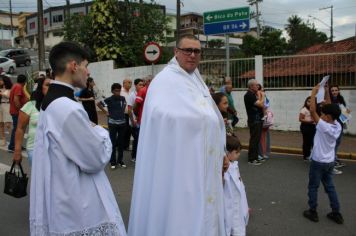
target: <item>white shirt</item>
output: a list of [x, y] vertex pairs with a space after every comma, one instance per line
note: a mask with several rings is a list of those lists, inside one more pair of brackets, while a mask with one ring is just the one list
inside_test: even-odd
[[[135, 104], [136, 94], [137, 96], [137, 91], [135, 90], [133, 91], [129, 94], [127, 102], [127, 106], [130, 106], [132, 111], [132, 115], [134, 120], [138, 120], [137, 119], [132, 109], [134, 104]], [[129, 121], [129, 125], [132, 126], [132, 123], [130, 118]]]
[[339, 136], [341, 132], [341, 125], [335, 120], [333, 124], [325, 122], [324, 120], [320, 119], [317, 125], [316, 126], [316, 133], [314, 139], [314, 144], [312, 154], [312, 159], [315, 161], [323, 163], [330, 163], [335, 161], [335, 149], [336, 141]]
[[246, 236], [246, 227], [248, 223], [249, 217], [249, 213], [245, 187], [241, 179], [237, 160], [229, 164], [228, 170], [224, 174], [224, 196], [225, 216], [225, 220], [226, 236]]
[[[126, 97], [125, 98], [127, 104], [129, 96], [130, 91], [127, 91], [123, 86], [121, 89], [120, 96]], [[127, 107], [128, 103], [125, 108], [125, 114], [128, 114], [128, 109]]]

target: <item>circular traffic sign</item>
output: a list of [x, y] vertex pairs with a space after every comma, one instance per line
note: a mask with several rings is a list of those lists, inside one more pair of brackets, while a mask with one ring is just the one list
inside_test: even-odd
[[161, 48], [157, 43], [153, 42], [150, 42], [146, 44], [144, 48], [144, 56], [145, 60], [149, 63], [155, 63], [160, 59], [162, 52]]

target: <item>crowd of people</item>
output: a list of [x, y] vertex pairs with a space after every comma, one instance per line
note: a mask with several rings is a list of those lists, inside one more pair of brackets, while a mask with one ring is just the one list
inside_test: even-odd
[[[0, 83], [1, 94], [0, 129], [1, 145], [6, 145], [5, 129], [12, 133], [7, 151], [12, 152], [14, 161], [21, 162], [25, 134], [28, 127], [26, 149], [32, 170], [30, 196], [30, 235], [127, 235], [119, 208], [104, 169], [109, 161], [111, 169], [126, 168], [123, 151], [129, 149], [132, 135], [131, 161], [135, 163], [135, 172], [128, 230], [129, 236], [154, 235], [195, 235], [228, 236], [245, 235], [250, 213], [245, 188], [239, 169], [240, 141], [234, 128], [239, 121], [232, 94], [232, 78], [226, 77], [224, 86], [216, 93], [206, 86], [198, 70], [201, 54], [200, 40], [191, 35], [185, 35], [179, 40], [172, 59], [162, 71], [154, 77], [137, 78], [133, 81], [126, 77], [122, 83], [111, 84], [111, 96], [103, 99], [98, 98], [95, 91], [95, 83], [87, 68], [89, 56], [81, 46], [70, 42], [63, 42], [52, 48], [49, 58], [53, 76], [38, 78], [32, 96], [27, 98], [24, 88], [26, 77], [20, 74], [13, 86], [9, 77], [1, 76]], [[300, 127], [303, 137], [303, 159], [311, 161], [308, 186], [309, 208], [302, 215], [317, 223], [317, 191], [321, 181], [329, 197], [332, 210], [327, 217], [342, 225], [343, 220], [332, 176], [343, 163], [338, 160], [336, 153], [341, 140], [343, 123], [338, 119], [340, 112], [339, 105], [347, 106], [337, 86], [329, 86], [324, 103], [317, 107], [315, 97], [319, 88], [318, 84], [306, 100], [299, 114]], [[248, 154], [248, 164], [259, 166], [270, 157], [270, 128], [273, 124], [273, 114], [268, 97], [256, 79], [250, 79], [247, 84], [244, 100], [250, 134]], [[97, 107], [106, 115], [108, 132], [99, 125]], [[74, 95], [74, 87], [83, 88]]]

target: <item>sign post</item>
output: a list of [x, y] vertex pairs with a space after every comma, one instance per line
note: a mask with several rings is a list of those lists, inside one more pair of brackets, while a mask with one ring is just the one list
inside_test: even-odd
[[226, 40], [226, 45], [225, 43], [226, 51], [226, 76], [230, 76], [229, 53], [230, 48], [229, 47], [229, 33], [233, 33], [246, 32], [250, 31], [250, 7], [241, 7], [237, 8], [206, 12], [203, 13], [204, 19], [204, 35], [210, 35], [225, 34]]
[[151, 74], [153, 77], [154, 64], [159, 61], [160, 58], [162, 54], [162, 50], [160, 46], [155, 42], [150, 42], [146, 44], [144, 48], [144, 57], [146, 62], [151, 63]]

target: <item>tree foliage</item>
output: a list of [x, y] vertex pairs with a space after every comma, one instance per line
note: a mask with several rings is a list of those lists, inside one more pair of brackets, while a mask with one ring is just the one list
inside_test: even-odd
[[327, 41], [327, 37], [325, 33], [317, 31], [314, 25], [307, 22], [303, 22], [301, 18], [295, 15], [288, 18], [288, 23], [285, 28], [289, 36], [288, 47], [290, 53], [295, 53], [303, 49], [319, 43], [323, 43]]
[[122, 40], [120, 36], [120, 32], [118, 30], [120, 27], [120, 20], [118, 16], [119, 8], [118, 2], [115, 0], [95, 0], [92, 5], [89, 14], [92, 20], [93, 39], [93, 47], [99, 60], [117, 60], [117, 59], [122, 51], [120, 45], [122, 45]]
[[169, 33], [171, 29], [168, 26], [168, 19], [164, 14], [161, 8], [153, 1], [149, 3], [140, 3], [129, 1], [120, 2], [115, 0], [94, 0], [88, 16], [72, 15], [65, 23], [64, 31], [66, 40], [76, 41], [94, 50], [98, 60], [115, 60], [118, 66], [131, 66], [144, 65], [143, 52], [144, 45], [148, 42], [153, 41], [160, 43], [165, 43], [165, 32]]
[[73, 14], [75, 15], [71, 15], [71, 17], [66, 19], [64, 23], [64, 36], [65, 40], [78, 42], [79, 43], [86, 47], [93, 48], [93, 41], [92, 39], [93, 35], [92, 24], [92, 20], [90, 15], [85, 15]]
[[246, 35], [243, 39], [243, 45], [240, 46], [245, 56], [263, 55], [268, 56], [285, 54], [287, 47], [286, 39], [282, 35], [282, 31], [278, 30], [271, 30], [267, 28], [264, 28], [259, 39], [256, 38], [250, 35]]

